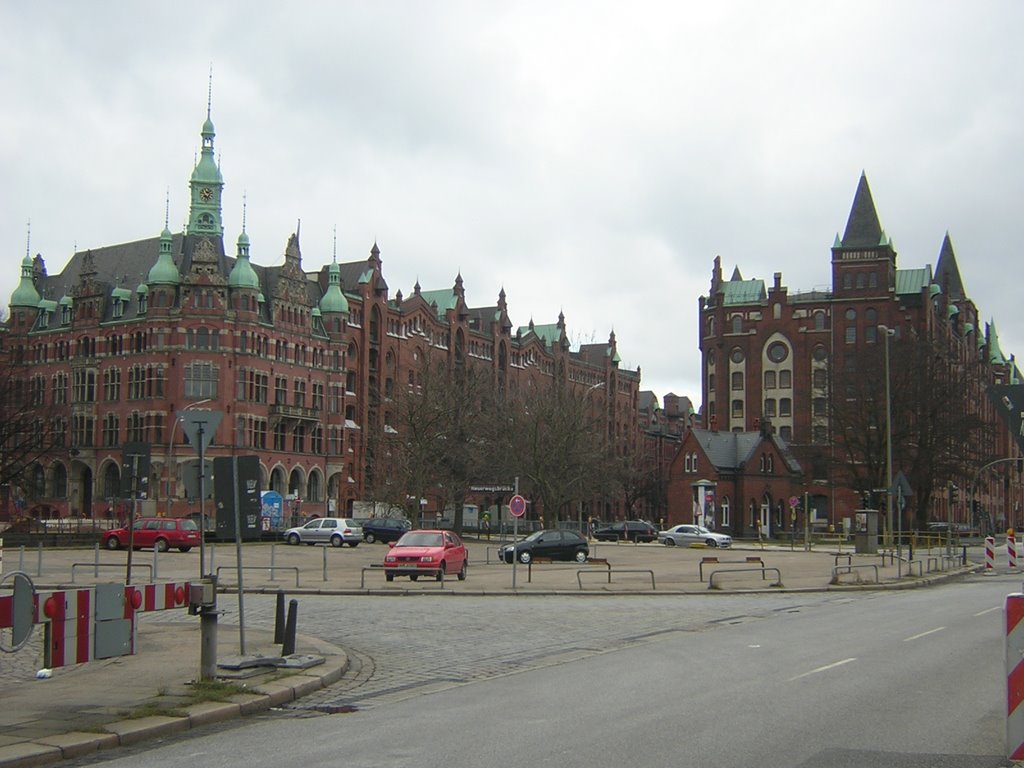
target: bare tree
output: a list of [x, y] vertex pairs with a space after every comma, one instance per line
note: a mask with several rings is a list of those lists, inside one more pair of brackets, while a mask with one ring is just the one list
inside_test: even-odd
[[[950, 481], [967, 476], [969, 468], [987, 460], [982, 436], [984, 425], [977, 407], [982, 391], [977, 366], [958, 361], [942, 344], [910, 335], [890, 341], [890, 385], [893, 473], [903, 470], [913, 488], [914, 519], [919, 528], [926, 524], [933, 496]], [[834, 372], [831, 384], [831, 420], [841, 461], [838, 469], [856, 490], [866, 495], [876, 490], [888, 488], [886, 444], [888, 431], [883, 340], [855, 357], [847, 355], [845, 369]]]
[[595, 489], [605, 488], [611, 474], [602, 419], [595, 411], [595, 404], [586, 392], [552, 381], [509, 393], [504, 402], [503, 429], [507, 441], [501, 447], [506, 475], [520, 477], [520, 486], [542, 510], [545, 526], [554, 527], [562, 516], [567, 516], [572, 502], [593, 497]]
[[46, 384], [42, 377], [26, 379], [19, 368], [5, 359], [0, 374], [0, 484], [6, 488], [17, 487], [26, 498], [36, 498], [45, 495], [44, 467], [54, 456], [66, 452], [64, 422], [46, 402]]

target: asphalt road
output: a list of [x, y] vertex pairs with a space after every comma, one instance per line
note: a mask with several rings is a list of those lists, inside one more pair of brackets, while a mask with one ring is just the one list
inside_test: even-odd
[[[460, 597], [427, 594], [402, 597], [302, 597], [299, 629], [348, 648], [352, 652], [353, 669], [339, 684], [283, 710], [154, 745], [107, 753], [75, 765], [248, 766], [447, 766], [688, 766], [970, 768], [1005, 766], [1002, 607], [1006, 593], [1021, 590], [1020, 576], [976, 576], [931, 588], [905, 591], [765, 595]], [[272, 600], [247, 598], [246, 615], [254, 623], [272, 622]]]

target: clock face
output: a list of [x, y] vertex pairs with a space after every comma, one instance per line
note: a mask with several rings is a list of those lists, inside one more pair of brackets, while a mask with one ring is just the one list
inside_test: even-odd
[[204, 202], [208, 202], [212, 199], [212, 190], [209, 188], [203, 188], [200, 192], [200, 196]]

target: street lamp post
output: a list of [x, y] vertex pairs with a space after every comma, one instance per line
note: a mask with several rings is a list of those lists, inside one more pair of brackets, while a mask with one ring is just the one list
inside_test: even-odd
[[[892, 413], [890, 371], [890, 340], [895, 334], [895, 330], [881, 323], [877, 328], [885, 336], [884, 359], [885, 390], [886, 396], [886, 462], [887, 484], [886, 502], [887, 510], [887, 525], [886, 532], [889, 546], [892, 542], [893, 509], [891, 488], [893, 484], [892, 455]], [[902, 534], [901, 529], [897, 539], [898, 559]], [[902, 513], [899, 527], [902, 528]], [[900, 566], [898, 564], [898, 575]]]
[[[167, 478], [166, 485], [167, 507], [166, 515], [170, 518], [172, 510], [172, 491], [174, 480], [176, 473], [173, 465], [174, 451], [174, 440], [176, 428], [179, 420], [176, 414], [172, 424], [168, 446], [167, 457]], [[190, 403], [178, 411], [178, 413], [184, 412], [201, 405], [212, 402], [212, 397], [194, 402]], [[203, 522], [201, 519], [201, 533], [203, 526]]]

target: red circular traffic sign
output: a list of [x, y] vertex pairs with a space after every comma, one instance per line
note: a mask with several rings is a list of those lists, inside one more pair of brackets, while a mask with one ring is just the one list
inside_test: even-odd
[[509, 509], [511, 514], [515, 517], [520, 517], [524, 515], [526, 510], [526, 499], [520, 495], [516, 494], [509, 501]]

